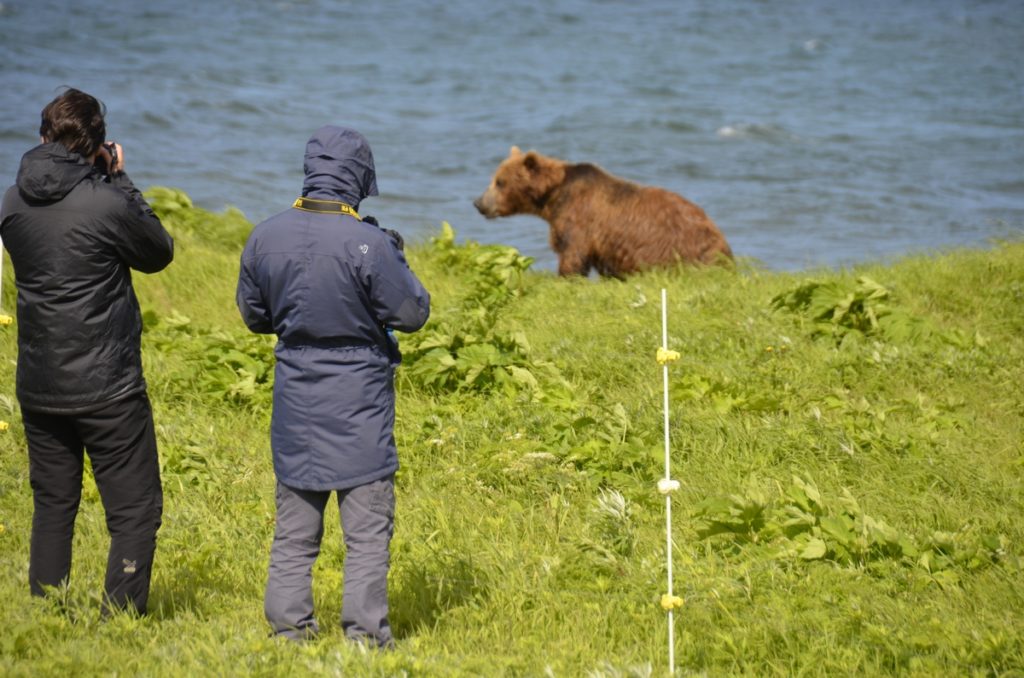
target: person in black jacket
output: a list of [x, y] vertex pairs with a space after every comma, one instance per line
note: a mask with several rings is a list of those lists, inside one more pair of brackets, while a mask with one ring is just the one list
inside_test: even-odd
[[15, 185], [5, 193], [0, 210], [0, 236], [13, 262], [17, 291], [18, 358], [15, 383], [28, 445], [30, 479], [34, 500], [29, 576], [31, 594], [43, 596], [47, 588], [66, 584], [70, 571], [73, 529], [81, 494], [84, 451], [88, 452], [111, 538], [105, 584], [104, 613], [128, 607], [145, 614], [157, 533], [161, 521], [162, 493], [153, 420], [141, 363], [141, 315], [132, 284], [130, 268], [151, 274], [165, 268], [173, 259], [173, 240], [125, 173], [123, 149], [117, 143], [105, 144], [104, 107], [93, 96], [68, 88], [42, 110], [41, 143], [23, 156]]

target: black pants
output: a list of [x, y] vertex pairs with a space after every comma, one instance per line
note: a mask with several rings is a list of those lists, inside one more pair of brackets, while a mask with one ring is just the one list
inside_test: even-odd
[[145, 614], [148, 598], [157, 531], [161, 523], [162, 493], [152, 413], [148, 397], [143, 393], [84, 414], [59, 415], [23, 410], [23, 421], [29, 450], [30, 478], [34, 501], [29, 577], [32, 595], [43, 596], [45, 586], [57, 586], [69, 579], [74, 525], [81, 497], [83, 469], [83, 449], [88, 452], [97, 486], [104, 506], [107, 526], [111, 539], [105, 583], [106, 605], [116, 608], [132, 608]]

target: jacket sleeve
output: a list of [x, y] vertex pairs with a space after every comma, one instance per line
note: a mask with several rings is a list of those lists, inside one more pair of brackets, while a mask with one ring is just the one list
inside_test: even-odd
[[248, 243], [242, 255], [236, 292], [236, 303], [242, 318], [249, 329], [255, 333], [268, 334], [274, 333], [271, 315], [262, 293], [256, 282], [252, 267], [255, 261], [248, 255], [251, 249]]
[[376, 318], [383, 326], [405, 332], [412, 332], [421, 328], [428, 320], [430, 309], [430, 295], [410, 269], [403, 252], [396, 248], [390, 238], [384, 237], [384, 246], [377, 248], [379, 253], [375, 259], [369, 282], [369, 295]]
[[123, 203], [116, 217], [121, 227], [122, 235], [116, 242], [118, 253], [130, 267], [145, 273], [155, 273], [165, 268], [173, 260], [174, 248], [173, 239], [164, 228], [159, 219], [125, 173], [111, 178], [111, 186], [120, 192], [123, 198]]

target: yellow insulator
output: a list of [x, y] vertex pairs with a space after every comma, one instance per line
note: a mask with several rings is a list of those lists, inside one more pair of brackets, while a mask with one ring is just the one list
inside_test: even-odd
[[658, 347], [656, 355], [656, 359], [659, 364], [662, 365], [678, 360], [680, 357], [680, 352], [669, 350], [663, 347]]
[[0, 314], [0, 325], [8, 325], [12, 324], [13, 320], [12, 316], [4, 314]]
[[669, 611], [683, 606], [684, 602], [683, 598], [674, 595], [664, 594], [661, 598], [661, 605], [664, 610]]

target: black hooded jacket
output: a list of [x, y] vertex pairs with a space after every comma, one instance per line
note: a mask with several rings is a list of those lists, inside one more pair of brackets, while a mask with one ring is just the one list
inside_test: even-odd
[[129, 269], [152, 273], [165, 268], [173, 259], [173, 240], [125, 174], [105, 178], [82, 157], [53, 142], [35, 147], [23, 157], [15, 185], [5, 193], [0, 209], [0, 237], [12, 260], [17, 290], [18, 355], [16, 390], [22, 408], [60, 414], [82, 413], [145, 391], [140, 348], [142, 320]]

